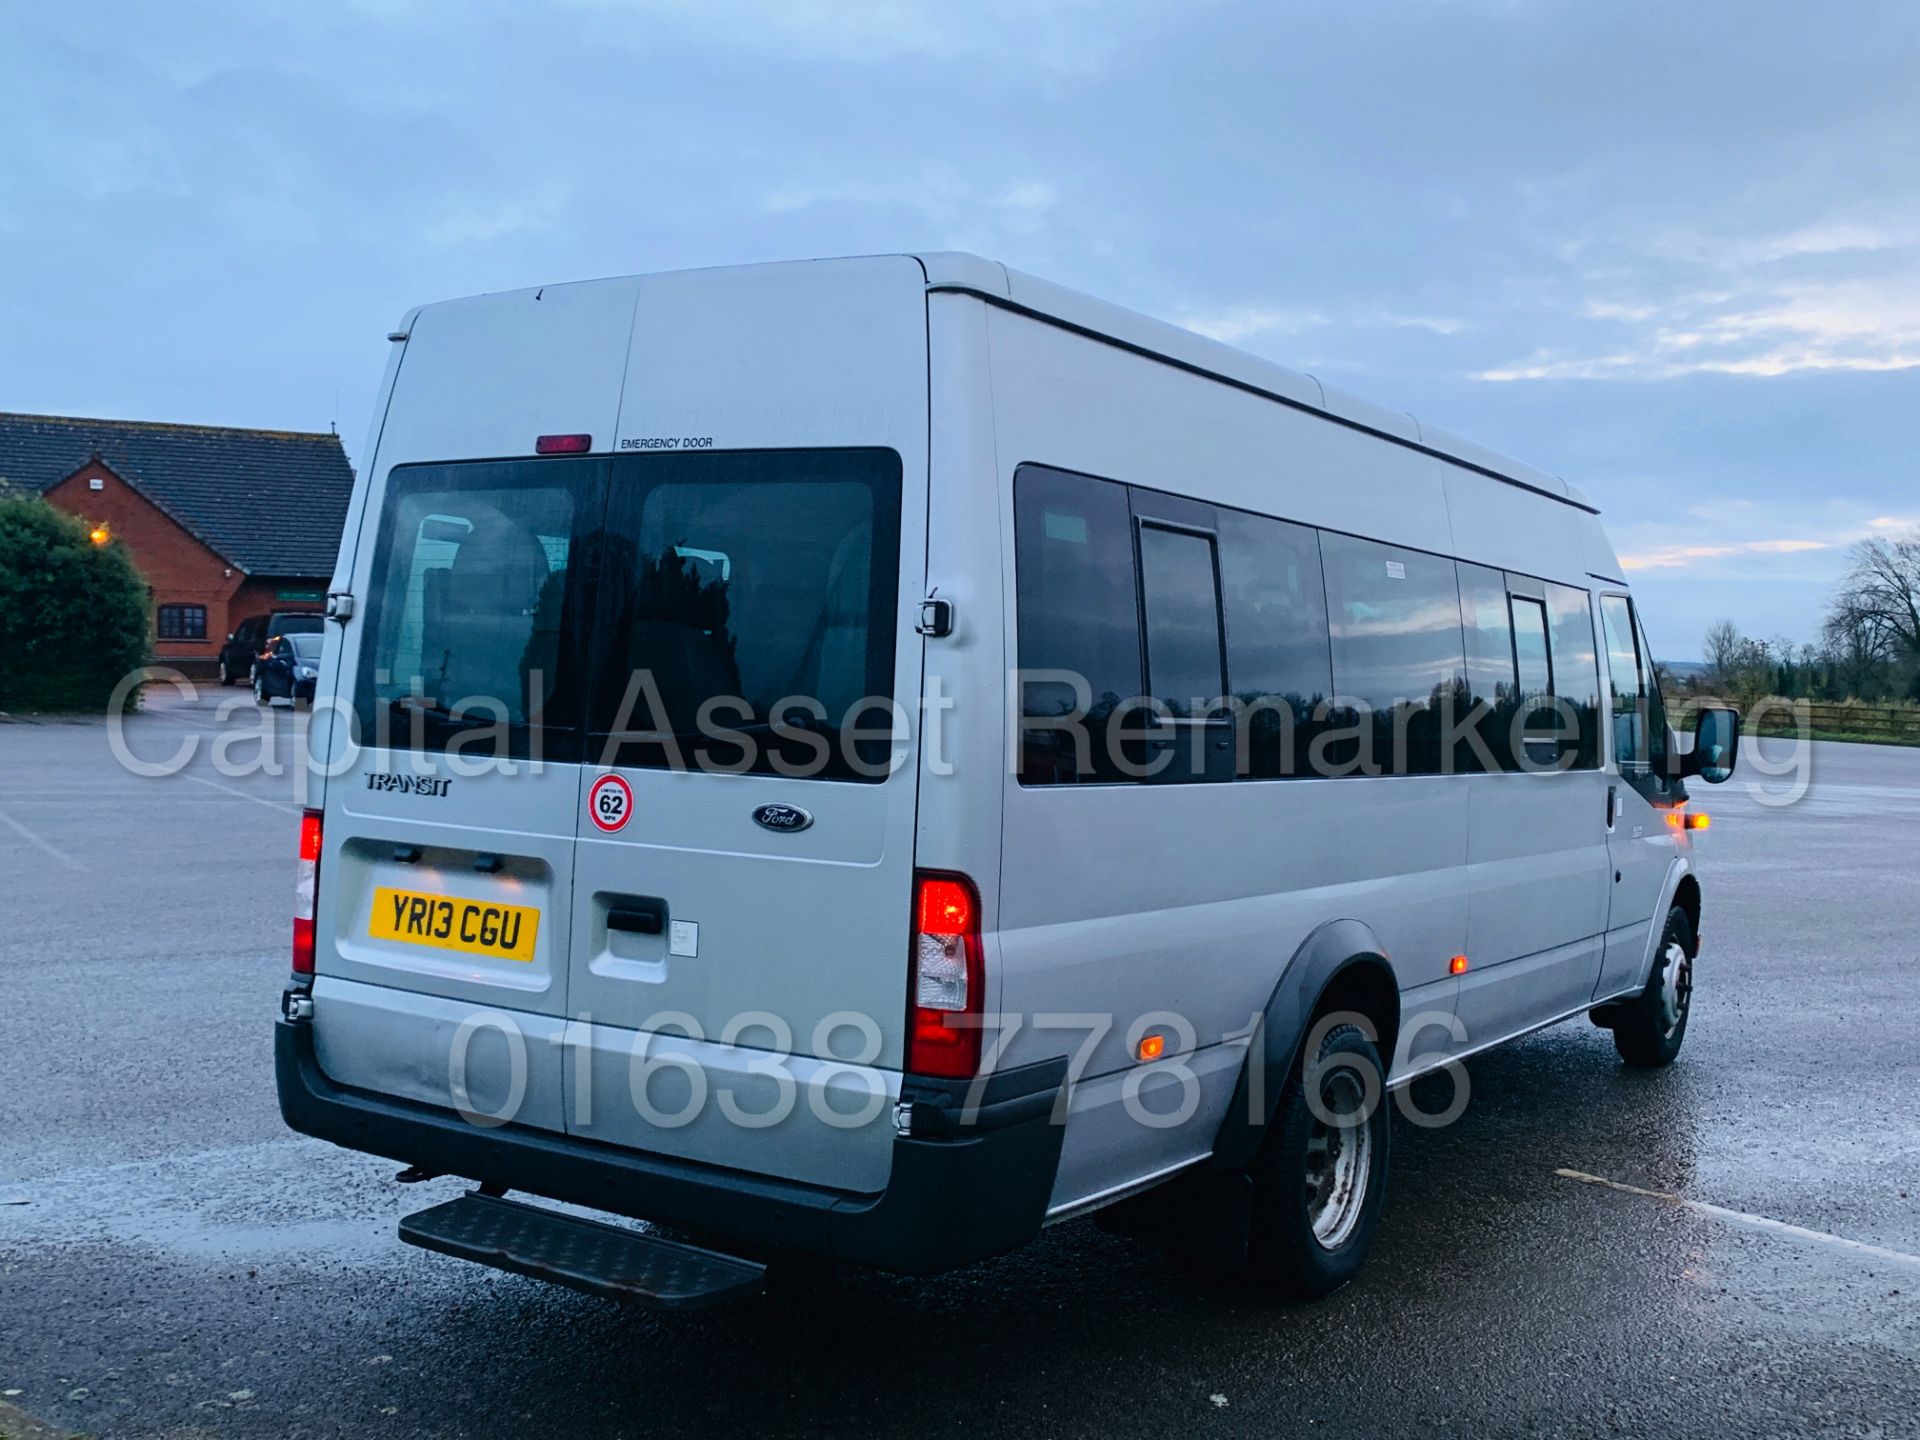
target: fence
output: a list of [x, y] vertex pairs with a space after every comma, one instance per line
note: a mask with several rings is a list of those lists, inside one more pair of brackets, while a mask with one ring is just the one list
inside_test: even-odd
[[[1792, 701], [1773, 696], [1744, 708], [1748, 728], [1767, 735], [1797, 734], [1803, 722], [1814, 736], [1920, 745], [1920, 704], [1869, 704], [1858, 702]], [[1684, 718], [1698, 701], [1692, 697], [1669, 696], [1669, 710], [1676, 713], [1676, 724], [1688, 724]]]

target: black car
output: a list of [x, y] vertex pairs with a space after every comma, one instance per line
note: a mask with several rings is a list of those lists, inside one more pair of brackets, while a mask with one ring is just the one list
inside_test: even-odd
[[313, 701], [323, 641], [322, 635], [316, 631], [276, 637], [270, 641], [268, 650], [255, 661], [252, 688], [256, 703], [266, 705], [276, 698]]
[[218, 655], [218, 680], [222, 686], [248, 682], [253, 679], [255, 662], [276, 637], [320, 632], [325, 618], [319, 612], [276, 612], [246, 618], [229, 634]]

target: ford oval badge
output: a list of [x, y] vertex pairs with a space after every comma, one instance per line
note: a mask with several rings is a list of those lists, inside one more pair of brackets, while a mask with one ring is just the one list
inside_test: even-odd
[[810, 827], [813, 822], [811, 813], [800, 807], [784, 804], [768, 804], [757, 808], [753, 813], [753, 820], [763, 828], [782, 833], [796, 833]]

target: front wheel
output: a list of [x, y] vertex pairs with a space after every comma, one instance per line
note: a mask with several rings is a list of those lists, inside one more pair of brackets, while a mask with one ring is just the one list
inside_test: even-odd
[[1675, 905], [1669, 912], [1647, 988], [1637, 997], [1617, 1007], [1609, 1017], [1617, 1050], [1627, 1065], [1642, 1068], [1660, 1068], [1675, 1060], [1685, 1039], [1694, 987], [1694, 938], [1686, 911]]
[[270, 704], [270, 700], [266, 690], [264, 680], [256, 670], [252, 682], [252, 692], [254, 701], [257, 705], [266, 706]]
[[1247, 1265], [1256, 1284], [1268, 1293], [1291, 1298], [1319, 1298], [1349, 1282], [1361, 1269], [1379, 1220], [1385, 1197], [1390, 1129], [1384, 1090], [1385, 1071], [1376, 1048], [1357, 1027], [1342, 1024], [1325, 1033], [1312, 1060], [1291, 1077], [1251, 1171], [1254, 1189]]
[[233, 677], [226, 657], [223, 653], [218, 660], [217, 674], [218, 684], [222, 687], [227, 687], [233, 685]]

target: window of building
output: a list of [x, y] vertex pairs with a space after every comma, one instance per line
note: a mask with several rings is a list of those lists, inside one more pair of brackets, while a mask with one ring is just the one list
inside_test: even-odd
[[180, 604], [163, 604], [157, 608], [156, 635], [160, 640], [205, 640], [207, 612], [203, 605]]
[[1451, 766], [1442, 756], [1443, 716], [1448, 706], [1458, 706], [1466, 687], [1465, 656], [1458, 583], [1454, 560], [1325, 532], [1321, 537], [1329, 611], [1333, 686], [1340, 709], [1333, 728], [1361, 732], [1353, 739], [1330, 739], [1325, 751], [1328, 764], [1360, 773], [1437, 774]]

